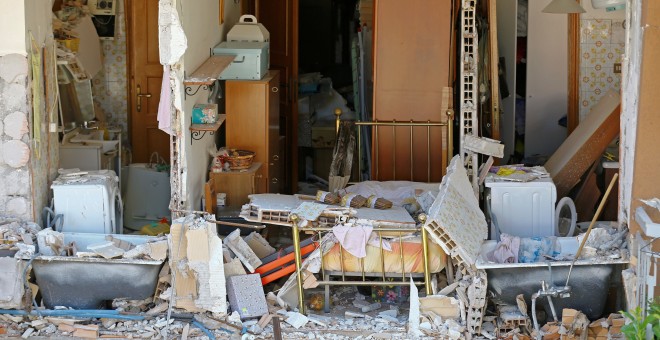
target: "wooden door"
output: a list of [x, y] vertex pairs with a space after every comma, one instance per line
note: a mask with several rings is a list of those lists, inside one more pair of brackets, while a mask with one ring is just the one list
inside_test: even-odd
[[[451, 27], [451, 2], [434, 0], [412, 1], [398, 1], [375, 1], [374, 48], [374, 86], [373, 119], [383, 121], [427, 121], [442, 122], [446, 121], [445, 107], [451, 107], [450, 100], [442, 94], [450, 91], [449, 70]], [[400, 180], [427, 181], [427, 168], [431, 168], [431, 181], [440, 181], [446, 165], [441, 163], [447, 147], [440, 131], [431, 132], [430, 140], [432, 145], [441, 147], [428, 150], [426, 138], [415, 138], [412, 152], [408, 143], [396, 143], [396, 138], [404, 141], [412, 139], [414, 135], [425, 133], [421, 131], [411, 132], [408, 127], [397, 127], [397, 137], [393, 138], [391, 134], [381, 135], [377, 144], [378, 178], [375, 177], [376, 170], [372, 170], [375, 180]], [[411, 161], [410, 153], [413, 153], [415, 161]], [[426, 158], [430, 152], [430, 165]], [[413, 176], [407, 176], [413, 168]]]
[[297, 102], [298, 58], [298, 22], [299, 0], [254, 0], [247, 10], [256, 15], [257, 19], [267, 28], [270, 34], [270, 69], [280, 70], [280, 135], [286, 136], [287, 152], [282, 154], [280, 160], [285, 166], [285, 176], [282, 188], [285, 191], [297, 192], [298, 165], [297, 146], [298, 125]]
[[127, 2], [128, 35], [129, 49], [128, 53], [129, 87], [128, 91], [129, 107], [130, 132], [133, 162], [145, 163], [149, 162], [151, 154], [156, 152], [168, 162], [170, 157], [170, 146], [169, 136], [164, 132], [158, 129], [157, 115], [160, 91], [162, 82], [163, 67], [159, 61], [158, 18], [158, 0], [132, 0]]

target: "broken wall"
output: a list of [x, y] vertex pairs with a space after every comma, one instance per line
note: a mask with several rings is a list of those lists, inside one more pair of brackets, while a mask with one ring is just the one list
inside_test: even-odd
[[[227, 31], [238, 21], [241, 11], [240, 2], [230, 1], [221, 2], [214, 0], [178, 0], [178, 14], [188, 42], [188, 46], [182, 59], [175, 68], [179, 68], [180, 72], [173, 71], [171, 75], [173, 81], [182, 84], [184, 75], [191, 75], [210, 55], [210, 49], [225, 40]], [[201, 200], [204, 186], [207, 176], [210, 159], [208, 148], [214, 144], [217, 134], [207, 134], [200, 140], [190, 141], [189, 127], [191, 123], [191, 115], [194, 104], [207, 102], [209, 93], [203, 89], [193, 96], [184, 96], [185, 87], [181, 85], [181, 91], [175, 91], [173, 101], [182, 101], [181, 112], [177, 112], [178, 118], [176, 123], [179, 134], [179, 142], [177, 146], [178, 157], [181, 180], [178, 185], [173, 187], [173, 193], [185, 201], [183, 208], [187, 209], [200, 210]], [[219, 23], [219, 3], [224, 3], [224, 23]], [[192, 91], [197, 90], [194, 85]], [[222, 108], [219, 113], [224, 113]]]
[[[51, 1], [35, 0], [14, 1], [8, 0], [0, 0], [1, 43], [0, 54], [0, 214], [20, 218], [26, 220], [39, 222], [41, 209], [48, 204], [49, 192], [49, 184], [55, 175], [59, 159], [57, 133], [49, 133], [49, 117], [45, 110], [43, 66], [35, 79], [30, 65], [31, 37], [33, 35], [40, 57], [43, 53], [43, 48], [53, 44], [51, 17]], [[39, 119], [35, 121], [33, 102], [38, 103]], [[36, 78], [36, 93], [39, 99], [34, 101], [33, 90]]]

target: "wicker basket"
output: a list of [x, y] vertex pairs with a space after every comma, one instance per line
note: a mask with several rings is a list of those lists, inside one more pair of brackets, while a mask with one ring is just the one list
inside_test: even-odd
[[255, 156], [255, 152], [243, 150], [230, 150], [228, 160], [230, 165], [230, 169], [235, 170], [248, 169], [252, 164], [253, 160]]

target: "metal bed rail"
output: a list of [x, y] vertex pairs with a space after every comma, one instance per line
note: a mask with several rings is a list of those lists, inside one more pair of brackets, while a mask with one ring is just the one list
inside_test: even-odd
[[[410, 179], [412, 181], [414, 177], [412, 164], [415, 164], [414, 154], [415, 134], [415, 128], [426, 127], [426, 155], [427, 175], [426, 182], [431, 182], [431, 152], [432, 148], [431, 141], [431, 128], [439, 128], [446, 127], [447, 137], [445, 141], [447, 149], [446, 155], [443, 155], [442, 164], [446, 165], [453, 155], [453, 138], [452, 125], [454, 112], [450, 109], [445, 112], [447, 118], [447, 122], [419, 121], [399, 121], [395, 120], [389, 121], [355, 121], [357, 133], [358, 166], [359, 172], [359, 181], [363, 180], [362, 175], [363, 171], [362, 166], [363, 153], [362, 142], [362, 131], [361, 127], [371, 127], [373, 145], [371, 149], [373, 154], [372, 171], [376, 180], [379, 180], [379, 154], [378, 150], [380, 129], [382, 127], [391, 127], [390, 137], [393, 145], [397, 146], [397, 131], [402, 127], [407, 127], [409, 134], [409, 145]], [[391, 148], [393, 180], [397, 180], [396, 171], [396, 159], [397, 147]], [[342, 111], [338, 109], [335, 111], [336, 121], [336, 133], [338, 134], [341, 121]], [[446, 168], [442, 167], [442, 175], [445, 175]]]
[[[424, 285], [426, 294], [432, 295], [429, 264], [429, 249], [428, 245], [429, 239], [426, 231], [422, 226], [426, 220], [426, 216], [422, 214], [419, 218], [421, 225], [413, 228], [374, 228], [373, 232], [377, 233], [380, 245], [380, 272], [366, 272], [364, 266], [364, 258], [359, 259], [361, 272], [346, 272], [344, 264], [344, 248], [339, 243], [339, 251], [342, 281], [333, 281], [328, 279], [334, 272], [326, 271], [323, 259], [323, 245], [320, 246], [321, 256], [321, 273], [323, 280], [317, 281], [318, 285], [326, 285], [326, 303], [329, 299], [329, 285], [344, 286], [348, 285], [365, 286], [403, 286], [411, 284], [405, 279], [415, 273], [409, 273], [405, 271], [405, 257], [402, 236], [407, 233], [412, 233], [421, 231], [423, 256], [423, 281], [412, 281], [417, 285]], [[301, 230], [298, 225], [299, 217], [295, 214], [291, 215], [297, 282], [298, 286], [299, 308], [304, 314], [305, 308], [304, 300], [303, 277], [301, 269], [302, 264], [299, 233]], [[398, 233], [399, 251], [399, 257], [401, 264], [401, 272], [392, 273], [385, 270], [385, 258], [383, 244], [383, 233]], [[323, 233], [332, 232], [332, 227], [305, 227], [301, 231], [310, 232], [321, 242], [323, 238]], [[361, 280], [347, 280], [346, 276], [357, 276], [361, 276]], [[367, 277], [380, 277], [381, 281], [365, 281]], [[394, 278], [400, 276], [401, 280], [386, 280], [390, 278]]]

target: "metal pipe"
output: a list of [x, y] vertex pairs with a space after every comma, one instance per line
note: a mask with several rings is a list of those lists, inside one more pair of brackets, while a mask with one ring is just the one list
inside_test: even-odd
[[298, 287], [298, 297], [299, 309], [302, 314], [305, 314], [303, 283], [301, 268], [302, 261], [301, 257], [299, 232], [298, 223], [299, 218], [297, 214], [291, 214], [290, 218], [292, 222], [292, 228], [294, 247], [294, 254], [296, 270], [297, 281]]
[[[413, 128], [412, 124], [409, 128], [410, 138], [410, 148], [409, 152], [410, 156], [410, 181], [414, 181], [413, 169], [414, 159], [413, 155], [414, 153], [413, 145], [414, 143], [413, 135], [414, 131], [413, 132]], [[410, 122], [412, 123], [412, 119]]]
[[430, 274], [429, 261], [428, 232], [424, 227], [427, 217], [425, 214], [420, 214], [419, 219], [422, 225], [421, 230], [422, 228], [422, 239], [423, 257], [424, 275], [424, 279], [426, 287], [426, 295], [432, 295], [431, 282]]
[[[359, 126], [438, 126], [442, 127], [443, 126], [448, 126], [448, 123], [425, 122], [419, 122], [415, 121], [407, 122], [397, 122], [395, 120], [391, 122], [386, 121], [382, 122], [381, 121], [365, 122], [356, 122], [355, 124]], [[451, 116], [451, 112], [447, 114]]]
[[392, 163], [393, 169], [393, 173], [392, 180], [396, 180], [396, 144], [397, 146], [396, 139], [397, 141], [396, 134], [396, 120], [393, 120], [392, 131], [393, 136], [392, 155], [393, 159]]
[[[379, 286], [406, 286], [411, 285], [409, 281], [404, 282], [398, 281], [317, 281], [318, 285], [324, 285], [347, 286], [370, 286], [374, 285]], [[422, 281], [412, 281], [416, 285], [423, 285], [426, 284]]]
[[36, 310], [36, 309], [29, 312], [22, 310], [11, 310], [1, 309], [0, 314], [17, 315], [44, 316], [64, 316], [86, 318], [107, 318], [140, 321], [146, 319], [145, 315], [133, 314], [120, 314], [120, 312], [116, 310]]
[[383, 245], [382, 232], [379, 231], [378, 233], [380, 242], [380, 248], [381, 264], [381, 268], [382, 278], [384, 282], [385, 280], [385, 267], [384, 252]]
[[533, 322], [535, 331], [537, 335], [537, 340], [542, 340], [542, 338], [537, 318], [536, 313], [536, 299], [537, 299], [539, 295], [538, 293], [534, 293], [531, 298], [532, 304], [531, 309]]

